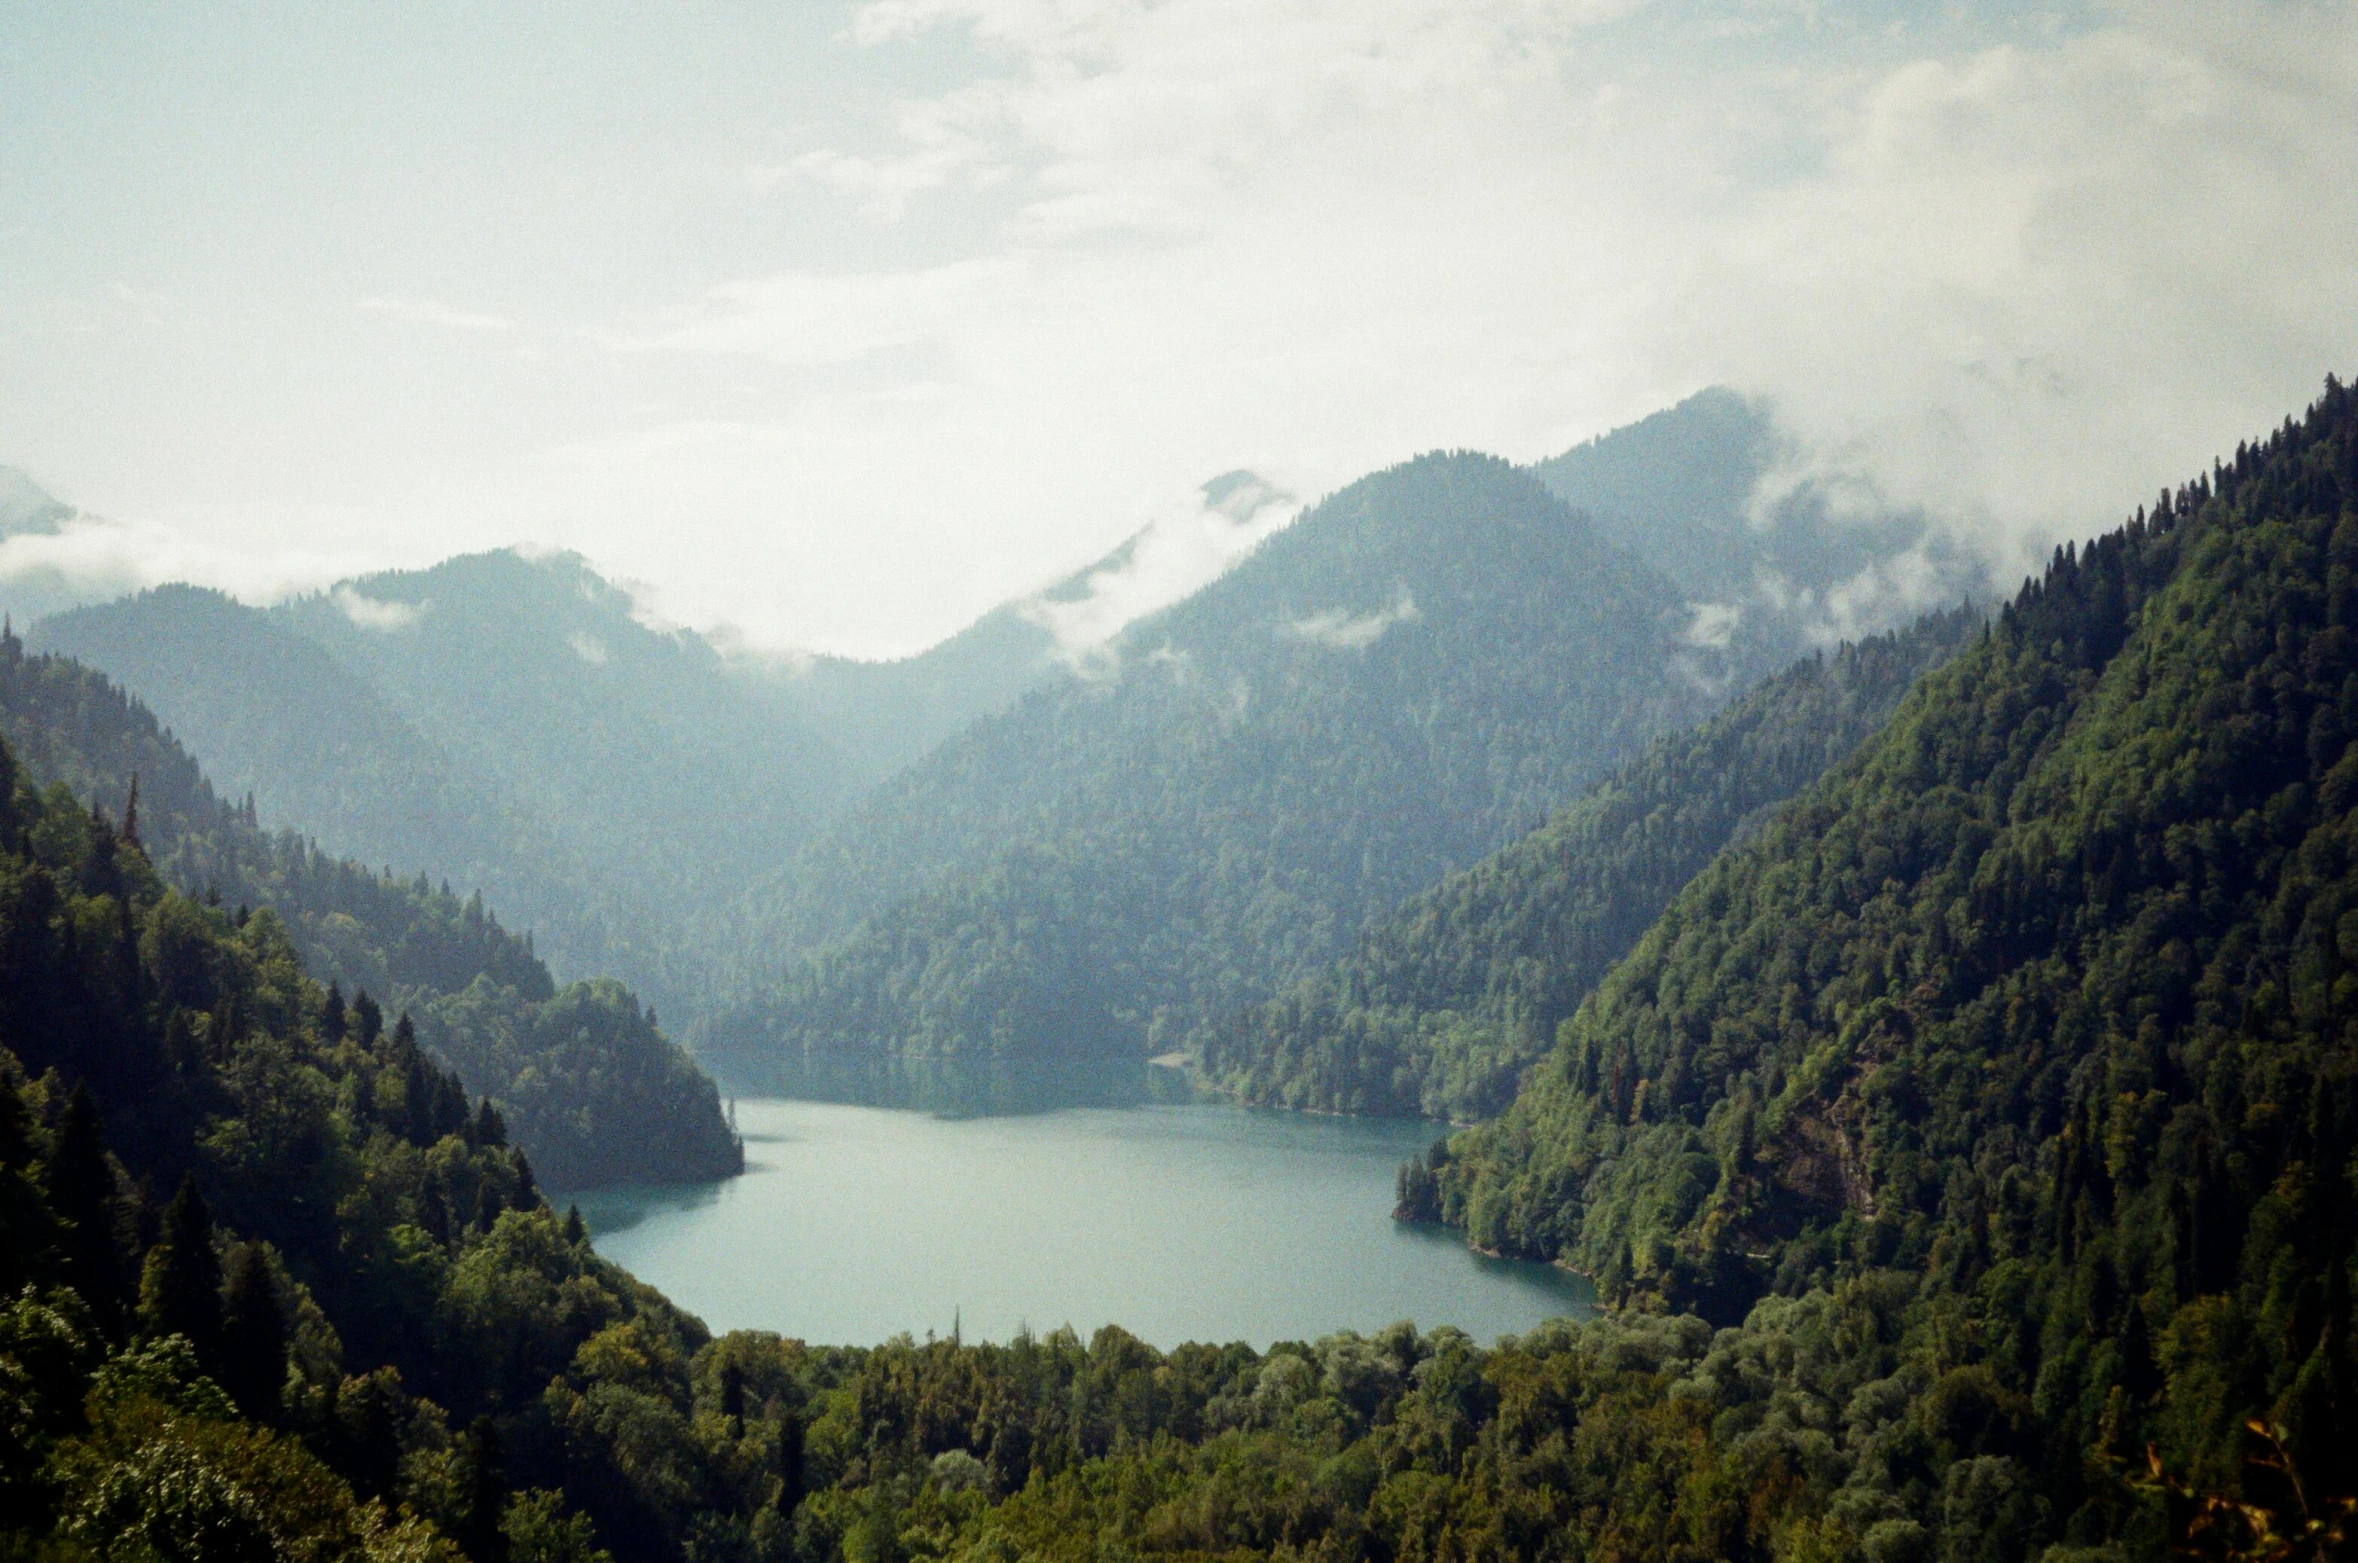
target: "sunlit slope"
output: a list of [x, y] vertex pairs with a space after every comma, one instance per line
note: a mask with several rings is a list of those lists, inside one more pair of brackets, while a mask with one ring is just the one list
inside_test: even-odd
[[1524, 472], [1484, 455], [1432, 455], [1362, 480], [1317, 507], [1212, 586], [1127, 631], [1099, 677], [1041, 691], [967, 732], [853, 810], [797, 861], [771, 917], [782, 943], [838, 943], [794, 962], [773, 994], [719, 1025], [704, 1046], [718, 1067], [745, 1081], [786, 1081], [899, 1057], [1131, 1056], [1182, 1040], [1198, 1020], [1333, 956], [1377, 913], [1544, 818], [1620, 757], [1709, 710], [1734, 672], [1722, 648], [1694, 643], [1687, 606], [1670, 584], [1592, 530]]
[[348, 998], [371, 994], [387, 1027], [411, 1012], [425, 1048], [455, 1069], [469, 1090], [497, 1099], [518, 1146], [559, 1186], [694, 1179], [736, 1170], [741, 1156], [710, 1083], [658, 1030], [635, 996], [612, 981], [574, 983], [560, 992], [529, 940], [502, 926], [481, 899], [329, 855], [295, 834], [265, 835], [247, 806], [221, 802], [194, 761], [146, 710], [96, 672], [61, 656], [29, 656], [11, 639], [0, 642], [0, 730], [27, 779], [46, 787], [60, 786], [119, 825], [139, 787], [134, 824], [146, 855], [166, 880], [229, 911], [268, 908], [277, 915], [309, 972], [339, 982]]
[[2350, 945], [2358, 884], [2358, 399], [2335, 387], [2307, 418], [2084, 550], [2066, 550], [1973, 647], [1927, 679], [1873, 744], [1699, 876], [1575, 1015], [1502, 1121], [1452, 1140], [1443, 1164], [1408, 1177], [1409, 1207], [1459, 1223], [1480, 1246], [1565, 1259], [1597, 1274], [1609, 1292], [1736, 1315], [1763, 1289], [1792, 1290], [1869, 1263], [1924, 1268], [1958, 1299], [1989, 1360], [2028, 1391], [2027, 1363], [2083, 1329], [2091, 1340], [2037, 1390], [2094, 1438], [2108, 1341], [2211, 1341], [2267, 1341], [2267, 1357], [2232, 1368], [2221, 1393], [2287, 1394], [2315, 1342], [2310, 1303], [2350, 1254], [2345, 1192], [2358, 1090]]
[[1263, 1003], [1216, 1017], [1201, 1042], [1200, 1066], [1215, 1084], [1252, 1102], [1331, 1112], [1421, 1115], [1465, 1121], [1497, 1114], [1511, 1099], [1522, 1070], [1551, 1046], [1556, 1027], [1716, 852], [1875, 733], [1917, 678], [1968, 639], [1981, 615], [1962, 607], [1897, 632], [1803, 659], [1698, 727], [1662, 738], [1545, 825], [1402, 905], [1342, 959]]

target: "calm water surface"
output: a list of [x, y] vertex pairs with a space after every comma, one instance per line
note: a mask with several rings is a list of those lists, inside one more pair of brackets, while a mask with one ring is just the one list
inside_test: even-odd
[[957, 1320], [969, 1339], [1117, 1322], [1150, 1342], [1309, 1339], [1343, 1328], [1367, 1332], [1404, 1318], [1426, 1328], [1451, 1324], [1484, 1341], [1591, 1307], [1593, 1294], [1580, 1279], [1542, 1265], [1482, 1259], [1451, 1236], [1389, 1220], [1395, 1167], [1433, 1138], [1431, 1125], [1302, 1117], [1204, 1105], [1087, 1109], [968, 1119], [800, 1101], [739, 1101], [749, 1171], [724, 1183], [683, 1189], [610, 1191], [579, 1198], [597, 1249], [719, 1328], [763, 1328], [821, 1343], [873, 1343], [900, 1332], [947, 1334]]

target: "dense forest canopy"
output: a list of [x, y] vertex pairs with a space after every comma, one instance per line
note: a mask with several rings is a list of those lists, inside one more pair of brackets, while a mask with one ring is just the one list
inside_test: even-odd
[[[36, 794], [0, 752], [0, 1261], [11, 1298], [0, 1310], [0, 1545], [13, 1555], [191, 1559], [776, 1560], [1248, 1555], [1350, 1559], [2023, 1557], [2060, 1531], [2087, 1557], [2151, 1556], [2186, 1516], [2169, 1490], [2103, 1450], [2074, 1477], [2081, 1504], [2064, 1516], [2025, 1472], [2046, 1429], [2039, 1411], [1925, 1325], [1932, 1281], [1883, 1267], [1764, 1301], [1735, 1329], [1639, 1312], [1483, 1349], [1450, 1330], [1158, 1352], [1119, 1331], [830, 1349], [751, 1332], [717, 1339], [592, 1254], [576, 1222], [556, 1217], [494, 1114], [423, 1059], [407, 1035], [360, 1026], [301, 970], [274, 913], [238, 918], [166, 890], [138, 848], [60, 787]], [[2294, 1528], [2294, 1498], [2259, 1471], [2242, 1492], [2270, 1526]], [[2233, 1440], [2213, 1434], [2206, 1480], [2235, 1484]]]
[[1503, 1119], [1456, 1136], [1402, 1176], [1405, 1209], [1462, 1226], [1475, 1245], [1576, 1263], [1628, 1307], [1693, 1309], [1730, 1324], [1792, 1297], [1890, 1272], [1916, 1291], [1904, 1324], [2016, 1422], [2022, 1439], [1994, 1472], [2051, 1536], [2093, 1540], [2096, 1459], [2154, 1443], [2164, 1459], [2229, 1481], [2246, 1419], [2259, 1414], [2319, 1479], [2351, 1491], [2358, 1413], [2350, 1355], [2358, 1071], [2347, 948], [2358, 900], [2358, 395], [2331, 383], [2309, 413], [2085, 548], [2067, 548], [1966, 653], [1927, 679], [1874, 742], [1700, 875], [1570, 1019]]
[[274, 911], [308, 969], [357, 1001], [366, 996], [387, 1024], [411, 1015], [424, 1048], [457, 1071], [470, 1089], [496, 1099], [516, 1141], [559, 1187], [717, 1177], [742, 1167], [741, 1151], [721, 1112], [716, 1092], [631, 993], [612, 981], [573, 983], [560, 992], [529, 940], [503, 927], [478, 894], [461, 901], [448, 887], [327, 856], [308, 838], [262, 831], [253, 802], [224, 803], [191, 758], [146, 708], [101, 675], [62, 656], [29, 656], [14, 636], [0, 637], [0, 727], [30, 777], [57, 786], [136, 832], [144, 854], [171, 884], [223, 907]]

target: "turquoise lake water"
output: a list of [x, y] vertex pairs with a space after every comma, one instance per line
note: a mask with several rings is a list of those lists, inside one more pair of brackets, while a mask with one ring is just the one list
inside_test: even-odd
[[905, 1331], [1004, 1340], [1018, 1331], [1119, 1324], [1150, 1342], [1310, 1339], [1341, 1329], [1372, 1331], [1398, 1320], [1457, 1327], [1485, 1342], [1591, 1306], [1594, 1295], [1582, 1279], [1542, 1265], [1482, 1258], [1451, 1235], [1390, 1220], [1395, 1168], [1434, 1137], [1433, 1125], [1307, 1117], [1209, 1105], [1091, 1108], [969, 1119], [803, 1101], [743, 1100], [736, 1105], [749, 1159], [745, 1176], [706, 1186], [579, 1195], [597, 1249], [720, 1329], [762, 1328], [820, 1343], [869, 1344]]

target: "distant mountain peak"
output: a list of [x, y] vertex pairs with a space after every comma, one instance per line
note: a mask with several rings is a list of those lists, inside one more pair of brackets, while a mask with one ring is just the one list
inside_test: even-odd
[[1993, 590], [1984, 567], [1918, 511], [1857, 506], [1808, 471], [1794, 442], [1779, 433], [1769, 403], [1715, 386], [1533, 465], [1530, 472], [1614, 540], [1649, 561], [1689, 594], [1698, 639], [1760, 640], [1794, 650], [1891, 628], [1929, 610]]
[[0, 465], [0, 538], [24, 535], [55, 535], [63, 523], [76, 517], [79, 511], [49, 494], [19, 468]]
[[1244, 522], [1266, 505], [1292, 502], [1293, 496], [1252, 471], [1237, 469], [1221, 475], [1202, 485], [1201, 490], [1206, 508], [1222, 513], [1239, 522]]

